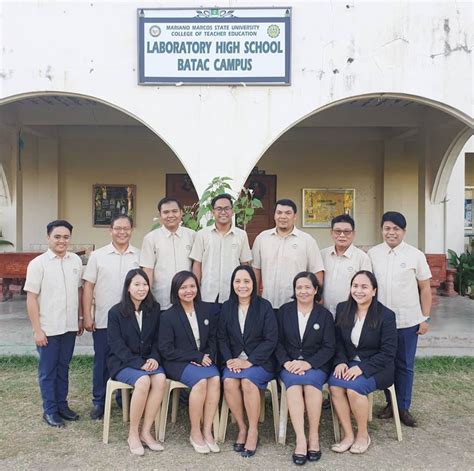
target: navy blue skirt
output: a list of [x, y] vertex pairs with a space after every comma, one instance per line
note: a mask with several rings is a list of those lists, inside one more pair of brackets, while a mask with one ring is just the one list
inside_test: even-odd
[[127, 367], [119, 371], [116, 375], [114, 379], [121, 382], [128, 384], [131, 386], [135, 386], [136, 381], [143, 376], [155, 375], [156, 374], [161, 374], [166, 375], [164, 370], [161, 366], [156, 369], [149, 371], [145, 371], [140, 369], [136, 369], [131, 367]]
[[222, 380], [229, 378], [236, 379], [247, 379], [257, 386], [260, 389], [266, 390], [269, 381], [270, 381], [274, 378], [274, 374], [267, 371], [262, 367], [256, 365], [249, 368], [242, 369], [240, 373], [231, 372], [226, 366], [223, 371]]
[[192, 364], [188, 364], [185, 368], [179, 381], [191, 388], [201, 380], [210, 378], [216, 376], [220, 376], [219, 371], [215, 365], [207, 366], [208, 367], [201, 366], [197, 366]]
[[[337, 379], [333, 374], [331, 374], [328, 381], [328, 386], [335, 386], [356, 391], [359, 394], [363, 395], [367, 395], [377, 390], [377, 386], [374, 377], [366, 378], [363, 374], [352, 380]], [[350, 367], [358, 365], [361, 362], [357, 361], [352, 361], [347, 365]]]
[[320, 369], [315, 369], [311, 369], [306, 371], [304, 375], [300, 375], [292, 373], [284, 369], [280, 373], [280, 378], [283, 382], [288, 390], [292, 386], [299, 385], [303, 386], [306, 385], [310, 385], [322, 391], [323, 387], [326, 382], [328, 377], [327, 373]]

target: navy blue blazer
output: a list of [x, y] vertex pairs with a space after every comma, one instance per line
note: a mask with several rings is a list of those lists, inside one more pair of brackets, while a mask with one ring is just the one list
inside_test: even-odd
[[115, 305], [109, 310], [108, 317], [107, 336], [108, 348], [107, 365], [111, 378], [114, 378], [118, 372], [124, 368], [129, 367], [139, 369], [143, 366], [147, 359], [152, 358], [156, 360], [160, 363], [161, 361], [158, 349], [158, 336], [160, 321], [160, 304], [154, 303], [153, 307], [149, 312], [143, 309], [142, 316], [142, 329], [140, 329], [135, 315], [125, 316], [121, 311], [120, 304]]
[[201, 363], [205, 354], [209, 355], [213, 362], [215, 361], [217, 347], [216, 343], [217, 315], [219, 307], [215, 303], [199, 302], [195, 302], [194, 306], [198, 324], [200, 337], [200, 348], [198, 349], [188, 318], [181, 305], [179, 304], [174, 305], [162, 313], [158, 343], [164, 369], [168, 378], [179, 381], [186, 366], [192, 362]]
[[278, 327], [276, 317], [269, 301], [259, 297], [249, 306], [244, 326], [243, 334], [241, 333], [238, 314], [238, 304], [227, 300], [223, 305], [219, 316], [218, 331], [217, 337], [219, 350], [224, 364], [230, 359], [238, 357], [243, 350], [248, 357], [248, 360], [254, 365], [263, 367], [267, 371], [271, 373], [275, 371], [274, 351], [278, 340]]
[[276, 351], [276, 355], [279, 366], [282, 368], [285, 362], [297, 359], [304, 360], [310, 363], [313, 369], [320, 369], [328, 373], [331, 369], [332, 365], [332, 361], [335, 351], [335, 336], [334, 323], [332, 315], [328, 310], [321, 305], [315, 303], [307, 324], [302, 341], [301, 339], [299, 329], [297, 307], [297, 302], [293, 301], [280, 307], [278, 313], [279, 341]]
[[394, 383], [394, 360], [396, 355], [397, 345], [397, 333], [395, 313], [378, 301], [378, 307], [381, 316], [378, 325], [374, 328], [364, 322], [359, 340], [358, 347], [355, 347], [351, 340], [352, 326], [342, 327], [338, 325], [339, 318], [345, 307], [346, 302], [338, 304], [336, 311], [336, 354], [334, 362], [334, 366], [343, 363], [348, 364], [357, 354], [362, 361], [359, 366], [366, 378], [373, 376], [379, 389], [384, 389], [390, 386]]

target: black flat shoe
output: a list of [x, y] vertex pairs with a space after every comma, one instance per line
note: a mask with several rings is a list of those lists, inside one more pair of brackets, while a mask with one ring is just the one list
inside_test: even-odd
[[255, 455], [256, 451], [256, 449], [252, 450], [245, 449], [241, 452], [241, 456], [244, 458], [249, 458]]
[[303, 465], [306, 463], [307, 459], [307, 455], [297, 454], [293, 454], [292, 457], [293, 463], [296, 465]]
[[237, 443], [237, 442], [233, 444], [233, 450], [236, 452], [241, 453], [245, 451], [245, 443]]
[[68, 407], [65, 407], [67, 408], [61, 410], [58, 412], [61, 417], [65, 420], [72, 421], [76, 421], [79, 419], [79, 415]]
[[90, 413], [90, 418], [93, 420], [99, 420], [103, 418], [104, 412], [104, 408], [98, 405], [94, 405], [94, 406], [91, 412]]
[[44, 413], [43, 415], [43, 419], [49, 426], [54, 427], [60, 428], [65, 427], [65, 424], [63, 420], [59, 415], [58, 413], [48, 414]]
[[321, 457], [321, 451], [308, 450], [307, 457], [308, 461], [312, 462], [319, 461]]

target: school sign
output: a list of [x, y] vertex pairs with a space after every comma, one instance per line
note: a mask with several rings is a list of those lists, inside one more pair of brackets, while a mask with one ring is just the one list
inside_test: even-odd
[[291, 8], [216, 8], [203, 9], [138, 9], [139, 73], [139, 85], [157, 84], [270, 84], [286, 85], [290, 84], [291, 31]]

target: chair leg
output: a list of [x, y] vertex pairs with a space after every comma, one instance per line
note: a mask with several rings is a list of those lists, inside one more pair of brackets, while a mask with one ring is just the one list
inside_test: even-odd
[[260, 391], [260, 397], [261, 401], [260, 406], [260, 411], [259, 422], [262, 423], [264, 422], [265, 418], [265, 391]]
[[167, 420], [169, 406], [170, 394], [171, 393], [170, 388], [170, 380], [167, 380], [163, 397], [159, 431], [159, 441], [165, 441], [165, 436]]
[[283, 382], [280, 382], [281, 390], [280, 408], [279, 427], [279, 438], [278, 442], [283, 445], [287, 444], [286, 443], [287, 426], [288, 418], [288, 409], [286, 388]]
[[222, 403], [220, 417], [219, 431], [218, 436], [218, 441], [222, 443], [226, 442], [225, 441], [227, 425], [228, 425], [228, 421], [229, 409], [224, 396], [223, 396]]
[[128, 389], [122, 389], [122, 409], [123, 423], [127, 423], [129, 419], [130, 413], [130, 390]]
[[333, 403], [331, 394], [329, 394], [330, 403], [331, 407], [331, 411], [333, 426], [334, 438], [336, 443], [339, 443], [341, 440], [340, 426], [338, 418]]
[[270, 393], [271, 391], [272, 409], [274, 425], [275, 442], [278, 443], [279, 435], [279, 425], [280, 421], [279, 416], [280, 412], [279, 408], [278, 393], [277, 383], [276, 380], [273, 380], [269, 383]]
[[180, 394], [181, 390], [177, 388], [173, 390], [172, 399], [172, 406], [171, 421], [172, 423], [176, 423], [178, 410]]
[[390, 392], [393, 415], [396, 427], [397, 439], [398, 441], [402, 441], [402, 433], [398, 407], [395, 388], [394, 385], [393, 385], [388, 388]]
[[111, 414], [112, 396], [114, 389], [108, 381], [106, 388], [106, 394], [104, 411], [103, 424], [103, 443], [107, 445], [109, 438], [110, 418]]
[[370, 393], [368, 396], [368, 408], [369, 406], [368, 413], [368, 422], [372, 422], [373, 418], [373, 393]]

